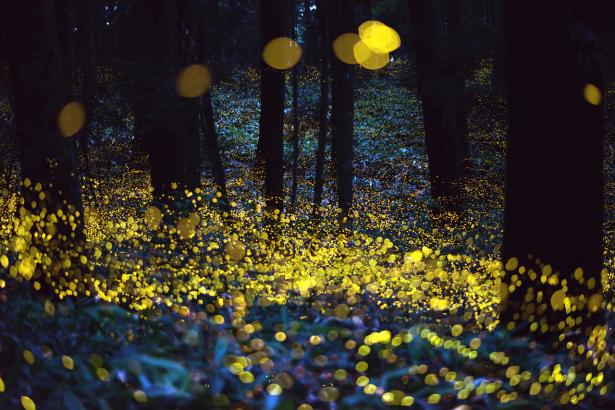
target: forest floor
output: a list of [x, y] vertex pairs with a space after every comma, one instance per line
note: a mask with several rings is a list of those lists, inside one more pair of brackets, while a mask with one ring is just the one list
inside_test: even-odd
[[[311, 218], [315, 142], [317, 137], [318, 71], [307, 69], [302, 79], [300, 191], [296, 212], [279, 220], [280, 230], [268, 230], [258, 181], [252, 172], [258, 132], [258, 75], [250, 71], [213, 89], [214, 105], [233, 206], [230, 218], [222, 218], [208, 174], [203, 177], [204, 190], [193, 195], [201, 200], [158, 238], [151, 223], [160, 210], [152, 206], [146, 162], [132, 151], [131, 119], [125, 108], [111, 100], [96, 113], [95, 141], [88, 158], [90, 174], [84, 181], [88, 246], [84, 264], [93, 273], [78, 281], [58, 281], [56, 297], [34, 296], [25, 261], [40, 263], [41, 257], [28, 250], [26, 235], [13, 227], [18, 177], [13, 163], [3, 166], [8, 189], [3, 191], [0, 254], [8, 256], [0, 277], [0, 408], [17, 408], [25, 395], [41, 409], [214, 409], [374, 409], [391, 405], [418, 408], [539, 408], [577, 404], [587, 408], [606, 407], [615, 403], [611, 390], [613, 361], [603, 335], [587, 346], [565, 345], [555, 352], [496, 326], [499, 298], [505, 151], [505, 101], [492, 85], [488, 63], [479, 69], [471, 85], [477, 94], [470, 122], [472, 163], [463, 190], [463, 211], [454, 214], [443, 211], [430, 198], [420, 107], [414, 91], [398, 80], [409, 69], [400, 61], [384, 72], [359, 77], [356, 100], [355, 198], [353, 231], [338, 227], [332, 183], [327, 184], [320, 223]], [[607, 143], [606, 265], [615, 273], [615, 154], [613, 141]], [[613, 136], [614, 118], [608, 118], [609, 135]], [[612, 105], [613, 91], [608, 92], [606, 101]]]

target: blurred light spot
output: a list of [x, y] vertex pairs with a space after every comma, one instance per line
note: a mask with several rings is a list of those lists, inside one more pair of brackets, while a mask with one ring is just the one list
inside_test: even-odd
[[155, 206], [151, 206], [144, 212], [144, 222], [148, 225], [150, 229], [155, 229], [159, 226], [161, 222], [163, 217], [162, 213], [159, 208]]
[[361, 39], [370, 50], [375, 53], [384, 54], [392, 52], [399, 48], [401, 44], [400, 36], [394, 29], [381, 22], [371, 20], [365, 22], [359, 26], [359, 35]]
[[133, 393], [133, 397], [135, 400], [136, 401], [140, 403], [146, 403], [147, 401], [147, 397], [146, 393], [141, 390], [135, 390]]
[[263, 50], [262, 57], [266, 64], [275, 69], [282, 70], [290, 69], [297, 64], [302, 54], [302, 50], [298, 43], [291, 39], [286, 37], [280, 37], [274, 39], [267, 44]]
[[597, 106], [601, 104], [602, 98], [602, 94], [599, 88], [592, 84], [587, 84], [585, 85], [584, 90], [584, 96], [587, 102], [593, 105]]
[[36, 408], [36, 406], [34, 402], [30, 397], [26, 396], [21, 396], [21, 404], [24, 410], [35, 410]]
[[360, 38], [358, 34], [354, 33], [346, 33], [337, 37], [334, 41], [332, 45], [334, 53], [338, 59], [344, 63], [349, 64], [358, 64], [353, 51], [355, 45], [360, 42]]
[[187, 67], [182, 70], [177, 77], [176, 86], [177, 93], [181, 96], [187, 98], [195, 98], [200, 96], [207, 92], [211, 82], [211, 75], [208, 68], [199, 64], [195, 64]]
[[70, 137], [76, 134], [84, 127], [86, 119], [86, 112], [82, 103], [78, 101], [73, 101], [63, 107], [58, 116], [58, 128], [63, 137]]
[[367, 69], [372, 70], [377, 70], [382, 68], [386, 66], [389, 62], [389, 54], [387, 53], [383, 54], [375, 53], [362, 41], [356, 43], [353, 49], [354, 55], [359, 65]]

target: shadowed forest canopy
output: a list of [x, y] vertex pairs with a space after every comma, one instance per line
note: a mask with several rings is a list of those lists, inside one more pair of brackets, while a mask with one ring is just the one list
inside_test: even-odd
[[409, 408], [422, 409], [502, 409], [611, 408], [615, 405], [613, 328], [615, 257], [615, 3], [609, 0], [62, 0], [6, 1], [0, 18], [0, 409], [159, 409], [308, 410]]

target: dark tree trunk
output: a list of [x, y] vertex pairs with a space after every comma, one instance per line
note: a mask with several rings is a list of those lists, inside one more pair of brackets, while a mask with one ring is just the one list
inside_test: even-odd
[[58, 52], [60, 53], [62, 60], [64, 76], [64, 86], [68, 93], [69, 98], [72, 96], [73, 72], [72, 68], [74, 59], [73, 54], [71, 38], [72, 33], [70, 17], [71, 8], [71, 4], [70, 0], [57, 0], [55, 3], [55, 12], [58, 35]]
[[[259, 140], [257, 150], [257, 170], [264, 167], [265, 189], [265, 199], [269, 209], [283, 209], [283, 152], [285, 85], [285, 72], [273, 69], [262, 60], [261, 67], [261, 108], [259, 124]], [[261, 41], [262, 49], [272, 39], [286, 35], [288, 20], [288, 5], [286, 0], [261, 0]]]
[[5, 19], [12, 91], [13, 110], [15, 117], [18, 147], [23, 178], [29, 180], [32, 184], [41, 183], [46, 196], [42, 199], [34, 189], [25, 187], [22, 191], [26, 210], [38, 214], [44, 209], [48, 215], [61, 209], [75, 216], [74, 225], [67, 219], [61, 219], [56, 223], [58, 244], [60, 248], [73, 247], [83, 239], [83, 206], [79, 178], [79, 171], [75, 138], [62, 138], [57, 127], [58, 114], [68, 101], [69, 93], [65, 86], [66, 73], [59, 47], [59, 35], [53, 2], [34, 0], [30, 2], [7, 2], [5, 13], [12, 17]]
[[[592, 84], [604, 93], [601, 65], [599, 19], [606, 14], [602, 11], [607, 1], [598, 1], [589, 8], [578, 2], [549, 0], [540, 2], [528, 0], [506, 0], [504, 5], [507, 54], [509, 121], [503, 255], [505, 261], [515, 257], [521, 265], [539, 272], [536, 281], [529, 281], [527, 273], [521, 276], [522, 284], [508, 299], [508, 309], [502, 320], [507, 323], [531, 304], [525, 296], [533, 286], [533, 293], [543, 290], [545, 302], [549, 305], [549, 295], [564, 284], [560, 281], [567, 280], [567, 295], [601, 294], [600, 276], [603, 263], [603, 160], [604, 127], [603, 106], [589, 103], [584, 97], [586, 84]], [[559, 286], [540, 285], [541, 269], [549, 263], [555, 273], [559, 272]], [[585, 279], [581, 283], [572, 275], [576, 268], [583, 268]], [[511, 263], [506, 282], [510, 283], [516, 265]], [[587, 323], [585, 310], [575, 313]], [[568, 331], [551, 327], [556, 334]], [[587, 285], [595, 282], [593, 290]]]
[[305, 66], [312, 66], [317, 64], [319, 60], [319, 34], [317, 24], [315, 20], [315, 12], [309, 8], [315, 3], [311, 0], [303, 0], [303, 8], [304, 12], [302, 21], [304, 29], [303, 35], [304, 43], [303, 47], [304, 49], [302, 60]]
[[[215, 117], [212, 102], [211, 87], [201, 99], [204, 131], [204, 142], [203, 151], [207, 157], [213, 179], [217, 189], [220, 193], [224, 209], [228, 210], [229, 203], [226, 184], [226, 177], [216, 129]], [[221, 56], [217, 50], [215, 39], [217, 39], [216, 30], [212, 25], [217, 14], [208, 15], [208, 5], [210, 12], [219, 14], [218, 9], [217, 0], [206, 4], [200, 3], [196, 5], [194, 12], [197, 16], [195, 20], [197, 27], [196, 31], [198, 38], [196, 41], [197, 61], [207, 61], [209, 67], [217, 67], [221, 61], [217, 59]]]
[[[299, 66], [296, 64], [292, 71], [291, 77], [292, 97], [292, 144], [293, 146], [291, 196], [291, 209], [294, 213], [296, 207], [298, 186], [299, 168], [300, 145], [299, 136], [300, 129], [299, 112], [299, 92], [298, 75]], [[296, 4], [293, 0], [291, 3], [291, 22], [292, 38], [297, 41], [297, 34], [298, 30], [296, 26], [297, 19], [296, 17], [297, 9]]]
[[205, 128], [204, 132], [205, 140], [205, 150], [212, 173], [215, 185], [221, 194], [226, 207], [228, 204], [228, 197], [227, 193], [225, 172], [224, 168], [217, 135], [211, 95], [211, 90], [203, 96], [203, 112], [205, 123]]
[[473, 70], [477, 61], [472, 57], [466, 39], [468, 34], [464, 32], [464, 26], [469, 25], [469, 15], [464, 8], [464, 0], [447, 0], [446, 6], [447, 12], [447, 40], [448, 58], [450, 66], [452, 105], [452, 111], [454, 111], [454, 127], [457, 152], [456, 160], [462, 163], [457, 164], [457, 168], [461, 167], [461, 179], [472, 167], [469, 146], [469, 124], [468, 120], [472, 107], [472, 97], [467, 90], [466, 81], [473, 76]]
[[327, 14], [324, 9], [323, 1], [319, 0], [317, 6], [317, 11], [320, 24], [320, 47], [321, 51], [320, 86], [319, 117], [319, 124], [318, 141], [316, 153], [315, 178], [314, 189], [314, 213], [319, 215], [319, 209], [322, 204], [323, 191], [324, 181], [325, 157], [328, 129], [328, 123], [327, 119], [329, 107], [329, 53], [328, 48], [329, 40], [327, 24]]
[[409, 0], [409, 8], [411, 16], [411, 26], [416, 58], [417, 83], [418, 93], [422, 103], [424, 126], [432, 196], [439, 201], [447, 208], [456, 209], [458, 205], [460, 183], [463, 177], [463, 165], [467, 126], [467, 110], [465, 106], [465, 80], [458, 75], [460, 69], [453, 60], [453, 42], [449, 40], [454, 36], [455, 20], [452, 24], [451, 32], [447, 34], [443, 25], [443, 3], [438, 0]]
[[[79, 28], [78, 35], [78, 53], [82, 79], [82, 85], [81, 100], [84, 104], [88, 113], [87, 123], [83, 130], [78, 135], [79, 146], [83, 161], [83, 172], [86, 178], [91, 178], [91, 173], [89, 155], [89, 138], [91, 133], [91, 129], [90, 125], [95, 112], [95, 94], [97, 86], [96, 61], [94, 29], [94, 0], [81, 0], [77, 2], [77, 11]], [[90, 185], [91, 195], [95, 196], [94, 188]]]
[[[167, 201], [184, 198], [184, 190], [192, 191], [200, 185], [200, 174], [201, 164], [199, 134], [199, 104], [197, 99], [178, 97], [175, 88], [175, 78], [181, 65], [180, 36], [182, 21], [178, 12], [178, 3], [170, 0], [135, 0], [132, 9], [126, 11], [127, 16], [123, 27], [128, 32], [126, 42], [131, 43], [127, 48], [125, 57], [131, 66], [128, 76], [133, 88], [132, 98], [135, 117], [135, 133], [141, 145], [148, 152], [152, 187], [155, 200]], [[147, 70], [147, 75], [143, 75], [141, 70]]]
[[[332, 155], [336, 174], [338, 205], [342, 212], [342, 219], [347, 217], [353, 203], [353, 140], [354, 112], [354, 76], [353, 67], [342, 62], [330, 52], [332, 79]], [[354, 2], [350, 0], [342, 0], [334, 2], [328, 2], [330, 21], [337, 22], [329, 27], [332, 39], [344, 33], [354, 31]]]

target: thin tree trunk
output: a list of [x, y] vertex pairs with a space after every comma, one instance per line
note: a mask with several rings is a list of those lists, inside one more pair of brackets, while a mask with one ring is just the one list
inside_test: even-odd
[[[219, 144], [212, 101], [212, 90], [211, 87], [201, 99], [204, 135], [204, 143], [203, 150], [207, 158], [217, 190], [220, 192], [224, 210], [229, 210], [229, 201], [227, 192], [225, 171]], [[207, 60], [209, 67], [217, 67], [220, 62], [219, 60], [220, 55], [217, 51], [216, 43], [215, 28], [210, 27], [213, 22], [209, 20], [217, 17], [219, 13], [217, 1], [212, 1], [206, 5], [202, 3], [198, 3], [195, 8], [194, 13], [198, 16], [195, 20], [197, 38], [197, 61]], [[208, 12], [214, 14], [208, 16]], [[209, 9], [205, 7], [210, 5]]]
[[[264, 167], [264, 176], [265, 198], [268, 208], [281, 210], [283, 206], [283, 148], [284, 126], [285, 76], [284, 72], [271, 68], [262, 60], [261, 67], [261, 110], [259, 124], [259, 141], [257, 149], [257, 169]], [[287, 15], [287, 2], [283, 0], [261, 0], [261, 37], [262, 49], [270, 40], [286, 35]]]
[[[79, 0], [77, 8], [79, 27], [79, 57], [83, 82], [81, 99], [85, 106], [88, 113], [86, 125], [82, 131], [78, 135], [79, 146], [83, 159], [83, 172], [87, 180], [92, 177], [89, 155], [89, 137], [92, 131], [91, 126], [93, 115], [95, 112], [95, 95], [97, 83], [96, 66], [94, 28], [93, 24], [94, 20], [94, 0]], [[96, 199], [96, 192], [90, 183], [91, 194]]]
[[317, 142], [315, 173], [314, 194], [313, 206], [315, 215], [319, 215], [319, 209], [322, 203], [324, 180], [325, 156], [327, 140], [328, 126], [327, 118], [329, 107], [329, 70], [328, 45], [329, 44], [327, 22], [327, 14], [324, 9], [323, 0], [319, 0], [317, 6], [317, 10], [320, 23], [321, 58], [320, 81], [319, 123], [318, 144]]
[[[516, 257], [520, 265], [539, 273], [535, 281], [528, 280], [528, 273], [520, 274], [521, 284], [508, 299], [508, 308], [502, 319], [506, 324], [514, 319], [514, 313], [523, 313], [537, 304], [534, 295], [541, 291], [548, 306], [553, 291], [565, 286], [567, 295], [584, 295], [586, 302], [592, 294], [601, 295], [601, 272], [603, 264], [603, 169], [604, 118], [602, 103], [597, 100], [590, 102], [584, 98], [584, 92], [590, 83], [604, 95], [605, 90], [602, 76], [599, 20], [605, 15], [606, 1], [598, 1], [590, 8], [572, 1], [555, 1], [507, 0], [504, 7], [507, 45], [509, 122], [503, 252], [504, 262]], [[569, 332], [568, 321], [564, 330], [556, 325], [565, 316], [565, 312], [551, 312], [550, 308], [535, 321], [549, 324], [550, 335]], [[557, 287], [541, 283], [540, 275], [551, 276], [545, 264], [552, 266], [552, 272], [559, 275]], [[580, 309], [574, 314], [583, 320], [582, 326], [603, 321], [595, 315], [590, 318], [587, 310]], [[506, 282], [515, 289], [519, 283], [512, 276], [518, 273], [511, 262]], [[583, 268], [583, 282], [578, 281], [573, 274], [576, 268]]]
[[[354, 75], [353, 68], [337, 59], [331, 51], [330, 53], [332, 72], [332, 153], [334, 165], [336, 172], [338, 206], [341, 210], [342, 221], [347, 218], [353, 203], [353, 154], [354, 98]], [[336, 24], [330, 27], [333, 38], [354, 30], [354, 2], [350, 0], [340, 0], [327, 5], [330, 9], [331, 22], [336, 20]]]
[[[298, 64], [293, 69], [291, 74], [292, 100], [292, 122], [293, 132], [292, 137], [293, 151], [292, 174], [291, 197], [291, 209], [294, 213], [296, 207], [299, 171], [300, 142], [299, 139], [300, 126], [299, 115], [299, 95], [298, 72]], [[296, 4], [293, 0], [291, 3], [291, 29], [293, 33], [293, 39], [297, 40], [296, 13]]]

